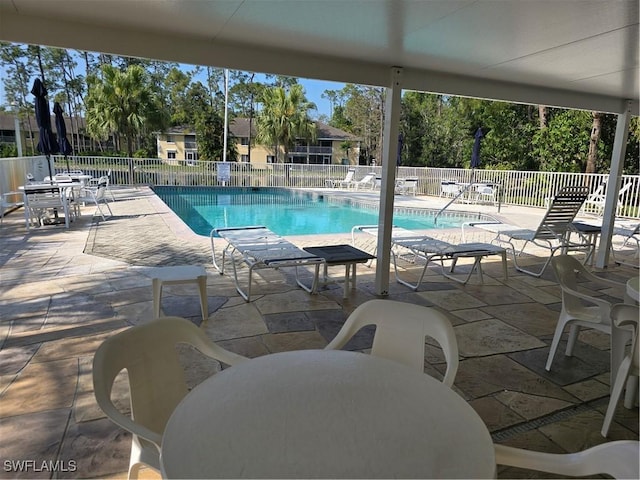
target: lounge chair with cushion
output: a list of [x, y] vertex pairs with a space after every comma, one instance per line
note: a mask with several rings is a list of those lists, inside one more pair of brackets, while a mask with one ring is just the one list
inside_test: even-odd
[[[246, 301], [250, 302], [253, 271], [257, 269], [291, 267], [295, 267], [296, 281], [299, 286], [309, 293], [315, 293], [319, 276], [319, 266], [325, 264], [324, 259], [305, 251], [263, 226], [248, 226], [246, 227], [216, 228], [210, 232], [213, 264], [220, 274], [224, 273], [226, 257], [229, 255], [234, 274], [234, 279], [237, 291]], [[249, 268], [248, 286], [246, 292], [239, 284], [236, 262], [242, 262], [247, 264]], [[298, 277], [298, 267], [314, 266], [314, 278], [310, 287], [302, 283]], [[227, 245], [222, 250], [220, 259], [216, 259], [215, 237], [220, 237], [227, 241]]]
[[[519, 271], [538, 277], [543, 274], [556, 252], [581, 251], [587, 254], [586, 260], [590, 257], [595, 246], [589, 238], [573, 227], [572, 223], [588, 195], [588, 187], [565, 187], [554, 197], [538, 227], [534, 230], [498, 222], [469, 222], [462, 225], [463, 239], [465, 234], [464, 230], [467, 225], [497, 234], [491, 243], [506, 244], [512, 249], [515, 268]], [[541, 269], [537, 271], [527, 269], [517, 263], [518, 255], [522, 255], [529, 244], [549, 250], [550, 254]], [[514, 241], [520, 241], [524, 242], [517, 254]], [[578, 236], [576, 241], [570, 240], [570, 233], [574, 233]]]
[[[482, 258], [492, 255], [500, 255], [502, 259], [504, 278], [508, 279], [506, 259], [506, 250], [500, 246], [484, 243], [472, 243], [454, 244], [410, 231], [401, 227], [392, 226], [392, 249], [391, 249], [396, 281], [414, 290], [418, 289], [425, 275], [430, 262], [440, 261], [441, 272], [445, 277], [462, 284], [466, 284], [475, 270], [478, 274], [479, 278], [483, 282], [481, 262]], [[419, 258], [426, 262], [416, 283], [412, 283], [401, 278], [397, 266], [397, 257], [402, 256], [407, 253], [409, 254], [408, 261], [414, 262]], [[457, 262], [459, 258], [474, 258], [474, 262], [466, 278], [460, 279], [452, 276]], [[352, 227], [352, 244], [355, 244], [355, 233], [360, 232], [377, 237], [379, 228], [375, 225], [361, 225]], [[451, 261], [448, 274], [445, 270], [444, 261]]]

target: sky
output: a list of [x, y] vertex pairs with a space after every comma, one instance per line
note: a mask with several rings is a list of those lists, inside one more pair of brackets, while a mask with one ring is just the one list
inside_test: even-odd
[[[307, 99], [312, 102], [317, 106], [317, 110], [309, 112], [312, 118], [316, 119], [323, 115], [330, 117], [331, 113], [331, 105], [328, 99], [321, 98], [324, 90], [339, 90], [343, 88], [345, 84], [341, 83], [317, 80], [299, 78], [299, 81], [304, 87]], [[5, 96], [4, 84], [0, 80], [0, 104], [9, 110], [8, 102]], [[186, 71], [190, 70], [194, 67], [190, 65], [181, 65], [181, 69]], [[0, 66], [0, 77], [4, 77], [5, 73], [4, 67]], [[36, 79], [34, 77], [32, 81]]]

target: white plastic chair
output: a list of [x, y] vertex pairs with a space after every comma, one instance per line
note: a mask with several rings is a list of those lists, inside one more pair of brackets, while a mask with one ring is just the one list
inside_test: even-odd
[[[578, 278], [605, 287], [616, 288], [624, 292], [625, 285], [617, 282], [599, 277], [591, 273], [574, 257], [567, 255], [560, 255], [551, 259], [551, 263], [562, 290], [562, 308], [555, 331], [545, 369], [549, 372], [565, 326], [570, 325], [570, 330], [565, 355], [571, 356], [581, 327], [596, 329], [610, 335], [611, 331], [610, 311], [612, 304], [606, 300], [588, 295], [578, 291]], [[622, 344], [611, 347], [619, 351], [623, 350], [628, 337], [627, 335], [617, 336]], [[585, 306], [584, 301], [591, 305]]]
[[558, 475], [576, 477], [582, 477], [605, 474], [617, 479], [639, 479], [639, 465], [640, 445], [639, 441], [626, 440], [603, 443], [576, 453], [562, 454], [556, 454], [533, 451], [495, 444], [496, 464], [551, 473]]
[[[224, 349], [212, 342], [201, 329], [189, 321], [179, 317], [164, 317], [141, 325], [135, 326], [114, 335], [100, 345], [93, 359], [93, 382], [95, 395], [98, 405], [113, 422], [133, 434], [128, 478], [137, 478], [140, 468], [144, 464], [160, 471], [159, 452], [165, 425], [177, 405], [188, 392], [185, 376], [176, 348], [177, 344], [189, 344], [205, 355], [228, 365], [239, 363], [247, 359]], [[111, 398], [112, 389], [115, 378], [123, 369], [128, 372], [131, 403], [131, 414], [127, 415], [118, 410]]]
[[638, 377], [640, 374], [640, 351], [638, 345], [638, 322], [640, 310], [638, 306], [623, 304], [616, 304], [611, 309], [611, 319], [617, 327], [624, 328], [631, 328], [633, 332], [631, 349], [622, 361], [619, 367], [613, 386], [601, 433], [605, 437], [607, 436], [615, 411], [626, 383], [627, 389], [625, 401], [625, 406], [630, 408], [633, 404], [634, 397], [637, 393], [638, 382], [637, 378], [631, 380], [627, 383], [630, 376]]
[[109, 216], [113, 216], [112, 212], [105, 196], [107, 187], [107, 183], [101, 183], [96, 187], [83, 187], [79, 196], [74, 199], [76, 208], [79, 208], [79, 204], [92, 203], [95, 205], [103, 221], [107, 219], [100, 205], [102, 203], [107, 209], [109, 213]]
[[23, 205], [23, 196], [22, 192], [12, 191], [0, 194], [0, 224], [2, 224], [4, 219], [5, 214], [5, 210], [19, 207]]
[[453, 385], [459, 362], [457, 340], [451, 323], [442, 313], [432, 308], [390, 300], [370, 300], [356, 308], [347, 319], [335, 338], [324, 349], [341, 349], [362, 327], [375, 324], [376, 328], [371, 354], [399, 362], [424, 373], [425, 338], [430, 337], [436, 340], [442, 348], [447, 365], [443, 381], [448, 387]]

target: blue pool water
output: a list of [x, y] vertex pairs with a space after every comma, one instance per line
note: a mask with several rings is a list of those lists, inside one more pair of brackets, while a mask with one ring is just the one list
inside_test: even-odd
[[[378, 211], [374, 209], [358, 208], [342, 203], [334, 203], [321, 195], [276, 188], [191, 187], [172, 187], [156, 186], [154, 191], [195, 233], [208, 236], [212, 228], [264, 225], [280, 236], [297, 235], [343, 233], [349, 233], [354, 225], [378, 224]], [[462, 222], [470, 220], [468, 216], [439, 217], [436, 228], [433, 222], [435, 211], [427, 214], [422, 210], [422, 214], [394, 212], [393, 224], [412, 230], [459, 227]]]

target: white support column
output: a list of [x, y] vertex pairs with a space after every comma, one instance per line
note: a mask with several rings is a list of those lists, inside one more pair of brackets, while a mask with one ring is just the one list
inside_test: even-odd
[[391, 72], [390, 84], [386, 91], [385, 112], [383, 138], [382, 175], [378, 227], [375, 291], [377, 295], [388, 295], [391, 251], [391, 235], [393, 220], [393, 210], [395, 187], [396, 164], [398, 151], [398, 140], [402, 85], [402, 67], [392, 67]]
[[612, 240], [613, 227], [616, 215], [617, 207], [617, 202], [626, 151], [626, 147], [628, 136], [629, 125], [631, 116], [631, 108], [632, 102], [628, 100], [625, 103], [624, 111], [618, 115], [614, 143], [611, 160], [610, 173], [607, 186], [602, 226], [599, 245], [596, 258], [596, 268], [607, 268]]

